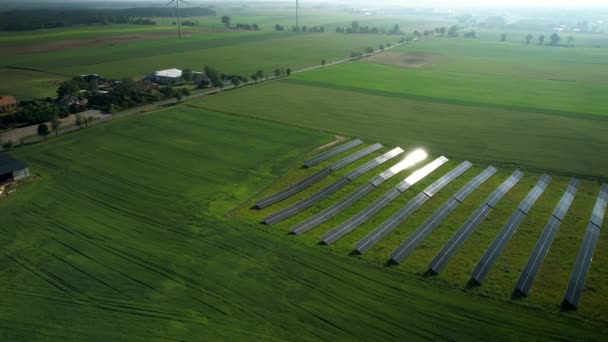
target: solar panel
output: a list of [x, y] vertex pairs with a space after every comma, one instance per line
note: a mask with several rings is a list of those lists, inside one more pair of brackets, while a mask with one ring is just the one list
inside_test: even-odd
[[434, 183], [425, 189], [424, 191], [429, 197], [433, 197], [437, 193], [444, 187], [461, 175], [470, 168], [473, 166], [469, 161], [465, 161], [457, 167], [442, 177]]
[[355, 248], [359, 253], [363, 254], [391, 232], [398, 226], [408, 218], [426, 202], [430, 198], [424, 193], [420, 193], [405, 206], [356, 244]]
[[395, 189], [391, 189], [381, 197], [376, 200], [369, 206], [352, 217], [348, 220], [333, 229], [324, 235], [321, 239], [325, 244], [331, 244], [347, 234], [351, 232], [365, 222], [374, 215], [391, 202], [402, 193]]
[[292, 227], [292, 232], [298, 235], [300, 235], [325, 222], [363, 197], [373, 190], [374, 190], [374, 186], [368, 183], [366, 183], [357, 190], [322, 212]]
[[526, 216], [522, 211], [517, 210], [503, 228], [487, 250], [474, 270], [470, 278], [479, 284], [482, 284], [491, 268], [495, 263], [500, 254], [512, 237], [520, 224], [522, 223]]
[[541, 178], [537, 183], [534, 188], [530, 191], [526, 197], [519, 206], [518, 209], [522, 211], [523, 213], [527, 215], [532, 207], [545, 190], [551, 179], [551, 177], [545, 174]]
[[458, 250], [493, 209], [505, 195], [519, 181], [523, 175], [518, 169], [513, 174], [496, 189], [486, 200], [467, 220], [445, 245], [431, 262], [428, 268], [438, 274], [443, 270], [451, 258], [455, 255]]
[[388, 152], [361, 166], [356, 169], [347, 175], [348, 180], [352, 181], [376, 167], [386, 162], [404, 152], [400, 147], [397, 147]]
[[516, 288], [522, 295], [528, 295], [533, 282], [548, 251], [561, 224], [561, 221], [554, 216], [551, 216], [534, 248], [532, 253], [527, 262], [517, 283]]
[[566, 214], [573, 200], [576, 195], [577, 191], [580, 181], [573, 177], [568, 187], [554, 211], [553, 214], [554, 217], [561, 221]]
[[363, 254], [383, 238], [391, 232], [417, 210], [427, 201], [432, 197], [429, 192], [434, 195], [442, 189], [448, 184], [467, 170], [473, 165], [467, 161], [465, 161], [442, 177], [413, 199], [400, 210], [390, 218], [356, 244], [355, 248], [359, 253]]
[[502, 198], [520, 181], [523, 176], [523, 172], [516, 170], [509, 179], [502, 183], [500, 187], [493, 192], [489, 197], [486, 202], [491, 208], [495, 208]]
[[566, 293], [564, 297], [564, 303], [574, 308], [578, 308], [583, 291], [588, 271], [590, 266], [597, 241], [599, 237], [600, 229], [594, 223], [590, 222], [588, 225], [583, 241], [578, 253], [574, 269], [572, 273]]
[[311, 186], [317, 182], [331, 174], [333, 172], [329, 169], [323, 169], [293, 186], [287, 188], [281, 191], [261, 200], [256, 203], [256, 206], [261, 209], [269, 206], [285, 199]]
[[462, 202], [481, 185], [485, 182], [497, 172], [497, 168], [490, 166], [480, 174], [474, 178], [470, 181], [454, 195], [452, 197], [458, 201]]
[[441, 250], [431, 262], [429, 266], [429, 269], [438, 274], [443, 270], [451, 258], [455, 255], [458, 250], [493, 209], [484, 203], [471, 215], [463, 225]]
[[603, 221], [604, 215], [606, 210], [608, 198], [608, 184], [604, 184], [601, 190], [595, 205], [592, 216], [591, 221], [594, 224], [599, 228], [601, 228]]
[[432, 162], [426, 165], [422, 168], [414, 172], [404, 180], [406, 182], [411, 185], [415, 184], [419, 181], [424, 178], [429, 174], [433, 172], [438, 168], [446, 163], [447, 163], [448, 159], [443, 156], [436, 159]]
[[391, 258], [395, 263], [400, 263], [432, 233], [453, 211], [463, 201], [474, 191], [492, 176], [498, 170], [492, 166], [490, 166], [474, 178], [464, 186], [430, 217], [413, 233], [392, 253]]
[[344, 177], [342, 177], [330, 185], [307, 198], [289, 207], [275, 213], [265, 218], [263, 222], [270, 225], [278, 223], [303, 211], [326, 198], [348, 184], [349, 180]]
[[353, 154], [339, 161], [328, 167], [332, 171], [336, 171], [366, 156], [383, 148], [382, 144], [377, 143], [372, 145]]
[[430, 217], [397, 248], [391, 255], [392, 260], [397, 263], [401, 263], [412, 252], [431, 234], [433, 230], [437, 228], [443, 220], [448, 217], [459, 204], [459, 202], [453, 198], [449, 198], [447, 202]]
[[349, 150], [359, 145], [363, 144], [363, 141], [359, 139], [356, 139], [336, 147], [316, 156], [309, 160], [304, 163], [304, 166], [308, 168], [318, 164], [334, 156]]

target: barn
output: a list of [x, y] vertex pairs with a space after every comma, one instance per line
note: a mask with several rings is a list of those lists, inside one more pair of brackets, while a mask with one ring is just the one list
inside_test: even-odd
[[26, 178], [30, 176], [29, 170], [27, 165], [15, 159], [6, 153], [0, 151], [0, 184], [7, 182], [20, 180]]

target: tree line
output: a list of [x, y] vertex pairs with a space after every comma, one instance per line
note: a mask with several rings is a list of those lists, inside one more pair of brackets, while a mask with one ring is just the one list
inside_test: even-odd
[[221, 21], [227, 29], [246, 30], [251, 30], [256, 31], [260, 29], [258, 24], [248, 24], [238, 23], [234, 25], [232, 25], [232, 21], [231, 17], [227, 16], [221, 16]]
[[[567, 36], [564, 40], [558, 33], [554, 33], [549, 36], [549, 40], [547, 42], [547, 37], [543, 34], [539, 35], [536, 39], [536, 45], [544, 45], [558, 47], [574, 47], [574, 36]], [[532, 44], [535, 39], [534, 35], [529, 34], [524, 37], [524, 42], [528, 45]], [[502, 33], [500, 37], [500, 42], [507, 42], [507, 33]], [[565, 45], [560, 43], [565, 42]]]
[[398, 24], [395, 24], [392, 29], [380, 28], [377, 27], [361, 26], [358, 21], [353, 21], [350, 27], [344, 27], [338, 26], [336, 29], [336, 33], [357, 34], [403, 34]]
[[[152, 25], [157, 23], [153, 20], [143, 18], [164, 17], [171, 17], [175, 15], [174, 11], [167, 8], [157, 7], [143, 8], [111, 9], [45, 9], [17, 10], [0, 12], [0, 31], [17, 31], [32, 30], [68, 27], [78, 25], [94, 25], [127, 24]], [[209, 8], [197, 7], [199, 8], [187, 8], [180, 11], [180, 15], [184, 17], [203, 16], [215, 16], [215, 11]]]

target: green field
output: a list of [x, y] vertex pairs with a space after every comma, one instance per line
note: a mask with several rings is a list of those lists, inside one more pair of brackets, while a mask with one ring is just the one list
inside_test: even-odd
[[[0, 32], [0, 67], [15, 67], [56, 75], [63, 79], [86, 73], [95, 73], [109, 78], [142, 77], [156, 70], [176, 67], [184, 69], [202, 70], [205, 65], [211, 65], [228, 74], [242, 74], [248, 76], [261, 69], [269, 75], [277, 68], [289, 68], [293, 70], [319, 65], [323, 58], [329, 61], [347, 58], [352, 51], [360, 51], [369, 46], [375, 47], [388, 42], [395, 44], [402, 36], [374, 35], [348, 35], [335, 33], [335, 26], [346, 26], [356, 19], [362, 24], [390, 29], [397, 22], [404, 32], [409, 32], [442, 25], [446, 22], [440, 18], [381, 16], [371, 18], [361, 15], [350, 15], [334, 9], [329, 11], [308, 7], [302, 11], [301, 25], [327, 27], [326, 33], [310, 33], [274, 32], [274, 24], [281, 24], [289, 29], [294, 23], [292, 8], [276, 8], [263, 15], [262, 10], [230, 8], [220, 7], [218, 17], [198, 17], [184, 19], [199, 22], [199, 27], [184, 27], [185, 38], [179, 41], [171, 18], [157, 18], [157, 26], [119, 25], [75, 27], [68, 28], [18, 32]], [[0, 93], [27, 100], [49, 95], [48, 83], [36, 76], [29, 77], [23, 73], [15, 77], [4, 68], [0, 68], [0, 79], [10, 78], [16, 82], [0, 84]], [[231, 15], [233, 23], [258, 23], [261, 31], [225, 31], [220, 19], [223, 14]], [[27, 49], [45, 47], [45, 51], [32, 52]]]
[[[434, 65], [417, 69], [399, 68], [366, 61], [318, 70], [257, 87], [194, 101], [194, 106], [276, 121], [298, 126], [405, 146], [424, 146], [437, 153], [443, 153], [457, 158], [512, 165], [567, 174], [605, 178], [608, 162], [601, 156], [608, 141], [607, 118], [600, 95], [608, 88], [606, 80], [595, 77], [608, 72], [602, 53], [593, 54], [593, 49], [572, 50], [570, 60], [587, 58], [588, 63], [579, 66], [572, 82], [552, 81], [553, 77], [567, 77], [558, 73], [560, 66], [559, 57], [549, 58], [553, 50], [542, 53], [542, 57], [531, 57], [531, 53], [517, 45], [501, 45], [471, 41], [440, 39], [400, 48], [403, 54], [443, 52]], [[509, 66], [494, 70], [495, 76], [485, 75], [492, 60]], [[542, 64], [542, 73], [528, 75], [526, 71], [531, 62]], [[465, 63], [467, 50], [480, 51], [469, 63]], [[446, 76], [450, 69], [458, 71], [463, 77]], [[494, 94], [488, 91], [493, 86], [508, 90]], [[529, 102], [529, 89], [534, 90], [537, 101]], [[509, 47], [510, 57], [500, 57]], [[567, 66], [569, 60], [565, 58], [562, 63]], [[530, 78], [515, 78], [526, 74]], [[549, 61], [540, 63], [546, 56]], [[443, 82], [450, 77], [450, 83]]]
[[294, 339], [293, 331], [298, 331], [298, 339], [363, 339], [367, 340], [410, 339], [530, 339], [575, 338], [583, 335], [589, 340], [600, 340], [606, 327], [562, 315], [515, 306], [452, 289], [433, 286], [417, 276], [408, 276], [397, 270], [378, 267], [307, 243], [301, 244], [282, 235], [265, 232], [250, 218], [226, 217], [226, 213], [270, 184], [273, 179], [305, 159], [308, 151], [333, 139], [329, 135], [184, 107], [176, 108], [115, 121], [41, 144], [15, 150], [15, 156], [28, 162], [37, 177], [19, 187], [17, 194], [0, 202], [1, 292], [0, 335], [7, 340], [60, 340], [71, 339], [104, 340], [227, 339]]

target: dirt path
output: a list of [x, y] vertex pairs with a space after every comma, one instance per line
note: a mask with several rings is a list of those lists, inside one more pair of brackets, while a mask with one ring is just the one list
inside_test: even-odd
[[313, 151], [317, 152], [326, 149], [335, 145], [347, 139], [348, 138], [338, 135], [334, 135], [336, 140], [333, 141], [327, 144], [318, 147]]

